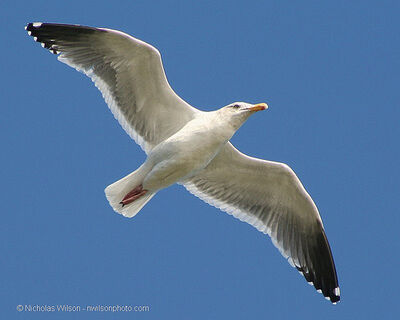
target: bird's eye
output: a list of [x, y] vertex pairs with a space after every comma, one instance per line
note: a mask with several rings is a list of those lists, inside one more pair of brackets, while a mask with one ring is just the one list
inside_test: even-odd
[[236, 104], [235, 105], [231, 105], [232, 108], [236, 109], [240, 108], [240, 105]]

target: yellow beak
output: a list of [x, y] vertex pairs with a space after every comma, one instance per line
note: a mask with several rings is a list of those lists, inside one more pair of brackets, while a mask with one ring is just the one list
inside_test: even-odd
[[260, 104], [255, 104], [255, 105], [247, 109], [250, 111], [260, 111], [265, 110], [269, 107], [268, 106], [266, 103], [258, 103]]

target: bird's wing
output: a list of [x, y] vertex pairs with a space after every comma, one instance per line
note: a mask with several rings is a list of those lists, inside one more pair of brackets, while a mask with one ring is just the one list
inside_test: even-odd
[[128, 134], [148, 153], [153, 147], [179, 130], [200, 111], [192, 107], [185, 102], [173, 91], [168, 82], [165, 75], [160, 55], [157, 49], [148, 44], [119, 31], [101, 28], [97, 28], [75, 25], [44, 23], [29, 23], [26, 27], [28, 34], [34, 37], [35, 41], [41, 42], [42, 46], [59, 55], [58, 59], [90, 77], [99, 89], [115, 117]]
[[326, 237], [321, 219], [314, 203], [293, 171], [285, 164], [253, 158], [242, 154], [228, 142], [221, 151], [206, 168], [190, 180], [183, 183], [187, 190], [204, 201], [252, 225], [262, 232], [269, 235], [275, 245], [292, 266], [302, 273], [308, 282], [313, 284], [316, 289], [321, 291], [325, 297], [335, 303], [340, 300], [340, 295], [335, 267], [329, 244]]

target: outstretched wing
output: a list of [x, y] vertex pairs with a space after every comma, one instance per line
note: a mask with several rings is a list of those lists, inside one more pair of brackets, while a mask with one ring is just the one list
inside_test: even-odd
[[44, 23], [30, 23], [25, 27], [29, 35], [33, 36], [35, 41], [41, 42], [43, 47], [49, 49], [52, 53], [59, 54], [58, 59], [90, 77], [99, 89], [115, 117], [128, 134], [148, 153], [153, 147], [176, 132], [195, 116], [193, 115], [200, 111], [192, 107], [185, 102], [170, 88], [164, 72], [160, 55], [157, 49], [148, 44], [119, 31], [101, 28], [97, 28], [75, 25]]
[[313, 283], [314, 287], [334, 303], [340, 300], [340, 295], [335, 267], [329, 244], [326, 237], [321, 219], [314, 203], [295, 174], [287, 165], [249, 157], [241, 153], [228, 142], [223, 149], [209, 165], [199, 174], [183, 184], [187, 190], [211, 205], [229, 213], [235, 217], [252, 225], [260, 231], [269, 235], [275, 245], [292, 266], [296, 267], [304, 276], [309, 283]]

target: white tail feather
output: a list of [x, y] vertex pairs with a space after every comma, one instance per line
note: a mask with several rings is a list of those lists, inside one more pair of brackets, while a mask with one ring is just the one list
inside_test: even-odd
[[121, 214], [126, 217], [132, 217], [136, 215], [142, 208], [155, 194], [155, 192], [148, 191], [147, 193], [136, 200], [124, 206], [123, 207], [120, 203], [126, 194], [134, 188], [142, 184], [145, 174], [144, 170], [139, 170], [142, 168], [138, 168], [138, 169], [125, 177], [117, 181], [110, 185], [105, 189], [105, 193], [106, 197], [114, 211]]

